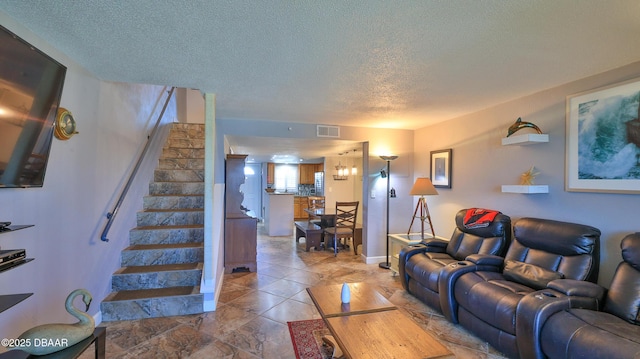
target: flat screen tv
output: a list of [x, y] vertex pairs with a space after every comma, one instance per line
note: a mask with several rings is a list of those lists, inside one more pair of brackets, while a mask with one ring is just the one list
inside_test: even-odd
[[54, 123], [62, 91], [67, 68], [0, 25], [0, 188], [42, 187], [50, 151], [54, 128]]

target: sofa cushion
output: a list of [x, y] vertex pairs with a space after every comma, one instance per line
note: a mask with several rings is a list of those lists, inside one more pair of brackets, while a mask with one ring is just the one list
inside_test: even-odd
[[457, 212], [455, 219], [456, 227], [453, 234], [450, 239], [446, 251], [450, 256], [458, 260], [464, 260], [468, 255], [475, 254], [488, 254], [503, 255], [511, 239], [511, 218], [501, 213], [496, 216], [489, 226], [478, 228], [466, 228], [464, 224], [464, 219], [468, 209], [464, 209]]
[[445, 253], [437, 253], [425, 252], [425, 253], [412, 256], [407, 262], [405, 266], [405, 272], [423, 286], [435, 292], [438, 292], [438, 281], [442, 267], [456, 260]]
[[599, 265], [599, 247], [600, 231], [592, 227], [572, 223], [532, 218], [523, 218], [514, 223], [514, 239], [505, 256], [505, 260], [514, 260], [534, 264], [545, 269], [562, 273], [564, 278], [597, 282]]
[[607, 313], [583, 309], [571, 309], [559, 312], [550, 317], [543, 326], [540, 340], [544, 354], [550, 357], [593, 358], [640, 358], [640, 326], [630, 324], [619, 318]]
[[601, 232], [596, 228], [589, 226], [579, 224], [549, 220], [544, 220], [533, 218], [521, 218], [514, 225], [514, 237], [526, 247], [538, 249], [563, 256], [573, 256], [583, 254], [590, 254], [599, 253], [599, 239]]
[[562, 273], [553, 271], [531, 264], [517, 261], [507, 260], [505, 263], [505, 267], [503, 273], [505, 279], [519, 283], [539, 290], [540, 289], [546, 288], [548, 282], [556, 279], [560, 279], [564, 277]]
[[631, 325], [607, 313], [584, 309], [574, 308], [576, 309], [569, 309], [568, 312], [585, 323], [607, 332], [615, 334], [615, 335], [632, 341], [639, 345], [640, 345], [640, 326], [636, 325]]
[[454, 292], [455, 300], [459, 303], [460, 307], [466, 309], [474, 316], [500, 330], [515, 336], [515, 317], [517, 305], [523, 296], [533, 292], [531, 288], [515, 282], [504, 280], [503, 274], [496, 272], [471, 272], [463, 275], [458, 279], [454, 288]]

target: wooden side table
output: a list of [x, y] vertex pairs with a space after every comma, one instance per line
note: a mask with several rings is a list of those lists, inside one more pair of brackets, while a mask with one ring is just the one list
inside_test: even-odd
[[[421, 234], [419, 233], [412, 233], [408, 235], [405, 233], [401, 234], [389, 234], [390, 254], [390, 268], [395, 276], [399, 271], [399, 253], [401, 249], [407, 246], [418, 244], [422, 241]], [[425, 239], [432, 237], [430, 236], [425, 236]]]
[[[399, 271], [399, 253], [401, 249], [407, 246], [415, 245], [420, 243], [423, 239], [421, 233], [411, 233], [408, 235], [405, 233], [401, 234], [389, 234], [390, 250], [390, 268], [395, 276]], [[448, 241], [450, 239], [435, 235], [435, 239]], [[426, 240], [434, 238], [430, 235], [425, 235], [424, 240]]]

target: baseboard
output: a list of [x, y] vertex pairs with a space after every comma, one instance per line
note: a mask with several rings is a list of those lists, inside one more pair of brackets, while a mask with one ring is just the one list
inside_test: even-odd
[[363, 255], [364, 260], [366, 264], [373, 264], [383, 262], [387, 261], [386, 260], [386, 256], [364, 257], [366, 256]]
[[100, 311], [98, 311], [93, 317], [95, 324], [95, 326], [97, 326], [102, 323], [102, 312]]
[[217, 307], [217, 304], [221, 290], [223, 282], [223, 277], [220, 277], [220, 280], [215, 284], [215, 288], [211, 283], [205, 284], [204, 281], [201, 281], [201, 291], [200, 291], [203, 295], [203, 311], [208, 312], [215, 311]]

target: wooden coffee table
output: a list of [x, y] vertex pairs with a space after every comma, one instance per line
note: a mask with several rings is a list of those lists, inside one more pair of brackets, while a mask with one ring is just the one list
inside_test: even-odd
[[307, 291], [323, 319], [331, 317], [390, 310], [396, 309], [396, 307], [377, 291], [373, 286], [366, 283], [349, 283], [351, 295], [350, 303], [346, 304], [341, 304], [341, 296], [342, 284], [331, 285], [327, 286], [319, 286], [307, 288]]
[[351, 302], [345, 305], [341, 303], [340, 296], [342, 285], [319, 286], [306, 289], [333, 336], [325, 341], [331, 342], [333, 338], [347, 358], [399, 358], [403, 359], [422, 358], [453, 358], [452, 354], [448, 349], [401, 312], [371, 285], [364, 283], [350, 283], [351, 297]]

